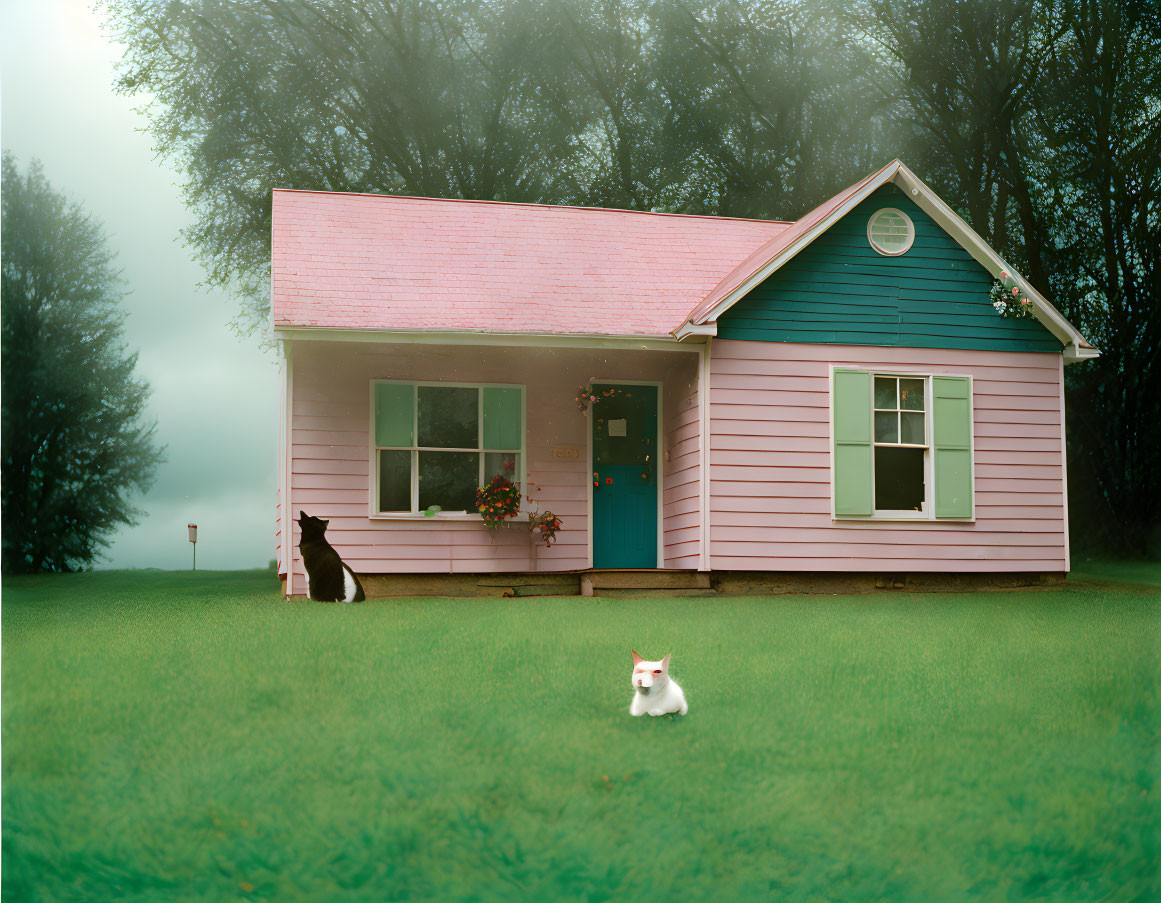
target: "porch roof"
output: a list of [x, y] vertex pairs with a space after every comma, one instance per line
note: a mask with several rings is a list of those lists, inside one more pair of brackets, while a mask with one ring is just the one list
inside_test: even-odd
[[273, 192], [272, 311], [274, 326], [560, 335], [669, 336], [726, 275], [790, 225], [783, 222], [575, 207], [288, 190]]

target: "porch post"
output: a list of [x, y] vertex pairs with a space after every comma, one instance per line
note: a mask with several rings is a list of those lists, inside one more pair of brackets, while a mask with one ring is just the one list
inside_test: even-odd
[[284, 363], [283, 369], [284, 389], [283, 429], [281, 438], [282, 452], [283, 527], [282, 531], [284, 559], [286, 563], [286, 598], [292, 597], [294, 588], [294, 549], [292, 533], [293, 526], [291, 488], [292, 484], [291, 469], [293, 458], [292, 437], [293, 433], [293, 344], [290, 340], [282, 340]]
[[700, 423], [700, 517], [699, 571], [708, 571], [710, 567], [710, 481], [709, 477], [710, 457], [710, 361], [712, 336], [707, 336], [705, 342], [700, 351], [698, 388]]

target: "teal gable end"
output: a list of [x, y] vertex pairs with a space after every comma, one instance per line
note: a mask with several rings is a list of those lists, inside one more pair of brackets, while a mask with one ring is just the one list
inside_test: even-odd
[[[881, 187], [724, 314], [718, 321], [718, 337], [771, 342], [819, 343], [1061, 353], [1063, 344], [1035, 319], [1004, 319], [994, 311], [988, 296], [993, 277], [895, 185]], [[914, 244], [906, 253], [895, 257], [881, 255], [870, 246], [867, 236], [868, 219], [883, 206], [899, 208], [911, 218], [915, 228]]]

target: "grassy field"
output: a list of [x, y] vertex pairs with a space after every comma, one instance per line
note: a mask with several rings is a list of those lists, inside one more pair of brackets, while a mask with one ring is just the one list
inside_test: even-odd
[[[409, 599], [344, 606], [281, 602], [270, 573], [108, 572], [3, 582], [3, 895], [9, 901], [763, 900], [1157, 900], [1161, 567], [1092, 568], [1061, 588], [1025, 592], [707, 599]], [[692, 707], [687, 718], [630, 719], [629, 647], [653, 658], [668, 652]]]

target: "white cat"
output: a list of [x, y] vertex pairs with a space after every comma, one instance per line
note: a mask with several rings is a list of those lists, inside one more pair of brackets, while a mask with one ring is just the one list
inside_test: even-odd
[[668, 669], [670, 658], [669, 653], [661, 661], [646, 661], [633, 650], [633, 665], [632, 682], [635, 693], [629, 710], [632, 716], [640, 716], [647, 713], [652, 716], [671, 714], [685, 715], [689, 710], [682, 690], [678, 684], [669, 677]]

